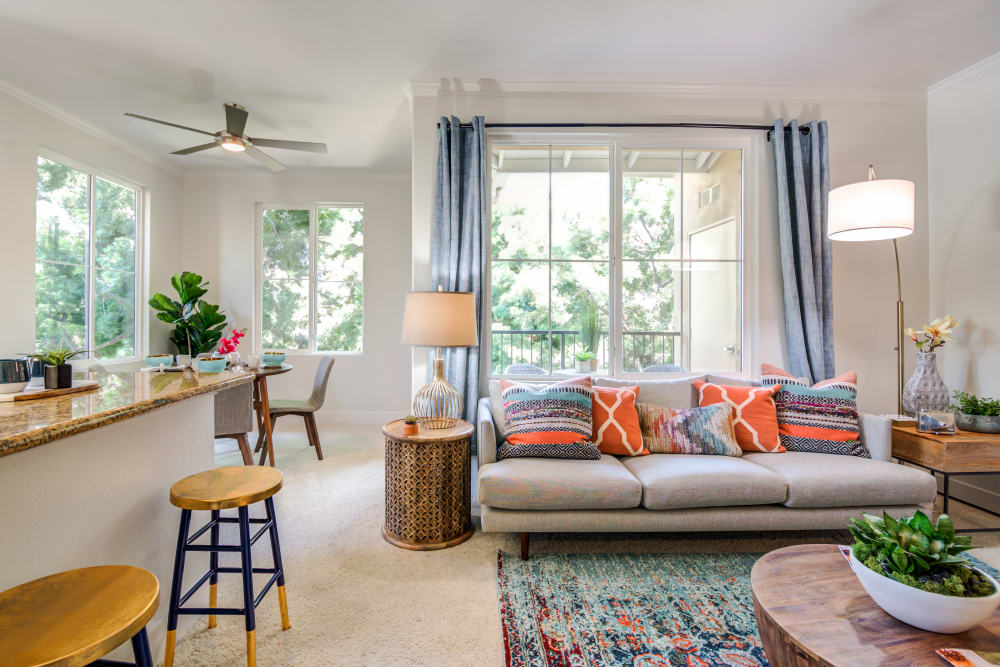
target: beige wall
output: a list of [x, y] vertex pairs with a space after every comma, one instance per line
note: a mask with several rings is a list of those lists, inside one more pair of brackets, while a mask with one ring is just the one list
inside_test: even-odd
[[[0, 329], [0, 357], [34, 349], [34, 291], [35, 207], [38, 151], [44, 148], [108, 173], [117, 175], [147, 187], [148, 200], [148, 267], [151, 292], [169, 288], [169, 274], [179, 262], [181, 253], [181, 179], [167, 170], [57, 116], [0, 91], [0, 246], [4, 255], [0, 265], [0, 282], [4, 287], [4, 322]], [[166, 341], [168, 327], [150, 317], [150, 345], [160, 345]]]
[[[242, 347], [243, 354], [249, 353], [254, 321], [254, 240], [256, 203], [362, 202], [366, 207], [363, 353], [338, 355], [321, 418], [334, 422], [379, 423], [409, 412], [410, 349], [400, 343], [404, 297], [409, 288], [410, 241], [409, 177], [396, 175], [367, 175], [361, 170], [349, 172], [326, 170], [313, 172], [287, 172], [279, 175], [205, 177], [185, 179], [183, 206], [184, 230], [183, 268], [203, 274], [211, 283], [208, 299], [220, 305], [237, 327], [246, 327], [249, 334]], [[269, 381], [272, 397], [305, 398], [310, 391], [319, 356], [295, 353], [287, 359], [296, 369]]]
[[[494, 91], [426, 94], [419, 90], [413, 99], [412, 282], [415, 288], [427, 288], [436, 150], [436, 123], [440, 115], [454, 114], [465, 120], [479, 113], [490, 122], [691, 122], [695, 121], [772, 124], [775, 118], [829, 121], [831, 181], [833, 187], [864, 179], [866, 164], [875, 163], [881, 176], [909, 179], [916, 183], [916, 233], [899, 243], [906, 277], [904, 296], [911, 319], [921, 320], [927, 316], [927, 133], [925, 100], [923, 96], [826, 91], [754, 97], [710, 91], [698, 96], [686, 94], [503, 93], [503, 84], [495, 84]], [[834, 302], [837, 371], [858, 370], [861, 382], [860, 405], [866, 412], [895, 412], [895, 276], [890, 243], [834, 244]], [[759, 218], [756, 250], [745, 255], [756, 274], [756, 319], [750, 325], [759, 360], [783, 362], [782, 294], [776, 224], [773, 155], [761, 132], [755, 167], [759, 174], [758, 190], [747, 195], [758, 200]], [[414, 358], [413, 387], [418, 387], [426, 380], [425, 360], [420, 356]], [[912, 352], [908, 352], [908, 368], [913, 368]]]

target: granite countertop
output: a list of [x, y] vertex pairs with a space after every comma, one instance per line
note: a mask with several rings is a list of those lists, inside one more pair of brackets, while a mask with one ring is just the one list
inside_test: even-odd
[[158, 408], [222, 389], [253, 381], [254, 374], [243, 370], [203, 373], [188, 370], [183, 372], [137, 372], [77, 374], [77, 379], [91, 379], [99, 382], [99, 387], [95, 390], [42, 399], [0, 403], [0, 457], [15, 453], [75, 434], [134, 417]]

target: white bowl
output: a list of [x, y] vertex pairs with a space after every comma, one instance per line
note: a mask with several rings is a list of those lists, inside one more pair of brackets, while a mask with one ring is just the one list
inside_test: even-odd
[[990, 596], [967, 598], [928, 592], [906, 585], [872, 570], [856, 558], [852, 548], [850, 556], [851, 566], [862, 585], [875, 602], [885, 611], [899, 620], [927, 631], [948, 634], [961, 633], [979, 624], [988, 618], [1000, 604], [1000, 586], [995, 579], [988, 574], [976, 568], [994, 586], [995, 592]]
[[20, 393], [30, 382], [11, 382], [9, 383], [0, 383], [0, 394]]

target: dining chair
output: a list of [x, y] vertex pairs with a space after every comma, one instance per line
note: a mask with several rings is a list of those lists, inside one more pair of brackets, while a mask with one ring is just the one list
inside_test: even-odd
[[253, 465], [253, 458], [249, 446], [247, 434], [254, 426], [254, 419], [251, 394], [252, 388], [252, 383], [247, 383], [219, 391], [215, 394], [214, 401], [215, 438], [234, 438], [238, 444], [245, 465]]
[[[269, 399], [271, 423], [273, 427], [278, 417], [289, 415], [295, 415], [303, 417], [310, 446], [315, 447], [318, 460], [323, 460], [323, 455], [314, 413], [324, 405], [329, 378], [336, 358], [330, 354], [321, 358], [315, 375], [312, 393], [307, 399]], [[262, 447], [262, 438], [258, 438], [257, 446], [255, 451], [260, 451]]]

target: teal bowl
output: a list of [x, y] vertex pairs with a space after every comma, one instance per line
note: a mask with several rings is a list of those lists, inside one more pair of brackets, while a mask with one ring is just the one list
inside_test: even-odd
[[172, 366], [174, 362], [174, 356], [171, 354], [160, 354], [156, 355], [150, 355], [145, 358], [146, 367], [159, 367]]
[[286, 355], [285, 353], [273, 352], [264, 352], [261, 356], [262, 365], [271, 367], [275, 366], [279, 366], [285, 361]]
[[221, 372], [227, 368], [227, 359], [223, 358], [198, 358], [197, 363], [200, 372]]

